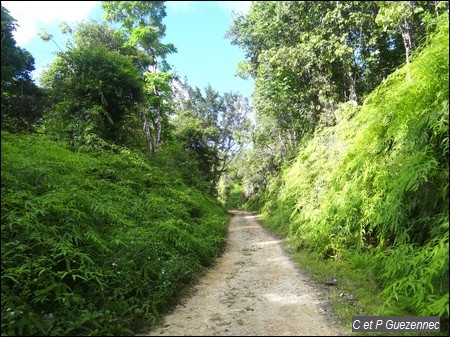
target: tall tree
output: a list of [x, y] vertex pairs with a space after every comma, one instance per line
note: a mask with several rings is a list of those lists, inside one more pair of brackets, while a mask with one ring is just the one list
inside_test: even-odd
[[1, 9], [1, 92], [2, 96], [1, 103], [1, 122], [2, 128], [12, 131], [31, 130], [38, 123], [42, 116], [42, 104], [43, 94], [35, 85], [31, 77], [31, 72], [35, 69], [33, 56], [26, 50], [17, 46], [13, 34], [16, 29], [17, 24], [15, 19], [10, 15], [8, 10], [2, 4]]
[[105, 18], [111, 22], [120, 24], [120, 31], [126, 38], [125, 46], [136, 48], [138, 52], [135, 59], [145, 79], [146, 103], [141, 107], [140, 114], [147, 141], [147, 149], [150, 154], [155, 152], [157, 148], [161, 145], [164, 122], [167, 118], [167, 115], [170, 111], [167, 99], [170, 95], [170, 84], [171, 76], [167, 73], [168, 65], [165, 59], [167, 55], [177, 51], [172, 44], [165, 44], [161, 41], [165, 34], [165, 26], [162, 21], [166, 14], [164, 1], [102, 1], [102, 7], [105, 11]]
[[404, 47], [406, 64], [410, 64], [410, 57], [411, 51], [417, 47], [418, 41], [424, 38], [426, 31], [426, 24], [430, 22], [431, 17], [438, 17], [444, 10], [448, 9], [448, 1], [399, 1], [395, 2], [383, 1], [378, 1], [379, 11], [376, 18], [377, 23], [382, 26], [383, 30], [391, 34], [395, 34], [395, 32], [400, 32]]
[[[100, 145], [92, 143], [106, 141], [116, 143], [121, 143], [123, 131], [121, 129], [126, 119], [132, 115], [137, 104], [142, 101], [142, 82], [139, 70], [133, 63], [131, 57], [120, 52], [121, 41], [109, 27], [95, 23], [83, 23], [72, 29], [66, 26], [65, 30], [73, 34], [73, 40], [67, 43], [67, 51], [60, 51], [57, 58], [43, 74], [41, 81], [44, 86], [52, 90], [51, 96], [54, 103], [53, 111], [47, 115], [47, 127], [52, 131], [64, 135], [70, 139], [74, 146], [87, 145]], [[47, 34], [46, 39], [52, 39]]]
[[222, 95], [209, 85], [205, 89], [204, 95], [198, 87], [194, 89], [184, 82], [176, 98], [178, 115], [175, 121], [178, 129], [178, 134], [187, 148], [194, 152], [199, 161], [199, 165], [209, 178], [212, 191], [216, 192], [217, 184], [220, 178], [226, 171], [232, 159], [239, 150], [243, 138], [249, 130], [250, 126], [249, 118], [252, 113], [252, 108], [248, 100], [239, 94], [230, 92]]
[[[301, 140], [309, 135], [318, 124], [327, 125], [335, 123], [334, 112], [339, 104], [348, 101], [359, 104], [365, 95], [375, 88], [386, 76], [402, 63], [404, 51], [401, 30], [391, 29], [382, 29], [376, 19], [384, 12], [379, 2], [361, 1], [258, 1], [252, 3], [249, 13], [236, 16], [227, 34], [233, 44], [239, 45], [245, 51], [246, 60], [240, 63], [238, 72], [243, 76], [252, 76], [255, 80], [254, 106], [257, 114], [269, 118], [276, 123], [276, 128], [269, 126], [285, 149], [279, 154], [285, 158], [290, 158], [295, 155]], [[420, 39], [423, 34], [424, 13], [435, 15], [435, 6], [428, 2], [414, 2], [415, 13], [422, 11], [420, 16], [415, 15], [416, 28], [411, 41]], [[408, 2], [402, 2], [402, 6], [413, 6]], [[390, 2], [384, 6], [400, 6]]]

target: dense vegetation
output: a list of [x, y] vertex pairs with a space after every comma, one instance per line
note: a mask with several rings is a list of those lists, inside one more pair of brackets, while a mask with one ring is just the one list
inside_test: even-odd
[[[368, 254], [367, 263], [374, 268], [388, 302], [394, 311], [399, 302], [414, 314], [425, 315], [448, 315], [448, 81], [448, 46], [443, 48], [448, 40], [448, 30], [444, 29], [411, 64], [410, 68], [404, 67], [389, 77], [359, 108], [341, 106], [342, 120], [335, 126], [319, 130], [300, 152], [295, 162], [285, 170], [277, 186], [270, 187], [264, 208], [270, 223], [277, 227], [288, 223], [290, 237], [297, 247], [312, 250], [325, 257], [341, 258], [343, 254]], [[412, 81], [405, 81], [408, 70]]]
[[[2, 200], [1, 273], [2, 335], [129, 335], [155, 324], [182, 293], [183, 289], [220, 254], [225, 238], [229, 215], [215, 197], [215, 183], [239, 145], [234, 133], [245, 128], [249, 103], [237, 93], [221, 94], [208, 87], [205, 94], [175, 79], [164, 61], [167, 54], [176, 50], [173, 45], [161, 43], [165, 28], [161, 21], [166, 13], [162, 2], [103, 2], [107, 22], [83, 22], [74, 27], [64, 26], [63, 30], [69, 37], [65, 47], [42, 76], [39, 89], [30, 77], [34, 62], [32, 55], [16, 46], [12, 33], [17, 24], [2, 5]], [[50, 34], [43, 33], [42, 40], [57, 43]]]
[[[106, 1], [101, 3], [107, 21], [78, 23], [75, 27], [63, 26], [68, 41], [36, 85], [30, 77], [35, 64], [32, 55], [16, 45], [12, 34], [17, 23], [2, 5], [2, 135], [2, 207], [1, 266], [2, 335], [129, 335], [156, 323], [184, 289], [220, 252], [225, 239], [228, 216], [217, 197], [229, 208], [240, 207], [261, 211], [269, 227], [287, 238], [302, 264], [323, 278], [337, 275], [339, 292], [352, 285], [359, 299], [346, 315], [440, 315], [444, 333], [448, 331], [449, 311], [448, 207], [449, 144], [448, 121], [448, 1], [253, 2], [249, 14], [235, 16], [227, 36], [247, 53], [237, 70], [241, 76], [255, 78], [255, 122], [250, 121], [252, 106], [239, 93], [219, 93], [209, 86], [202, 91], [175, 77], [164, 59], [177, 48], [163, 42], [165, 6], [163, 1]], [[45, 32], [41, 39], [61, 43]]]
[[42, 117], [43, 104], [45, 100], [45, 94], [34, 83], [31, 78], [31, 73], [34, 69], [34, 59], [32, 55], [24, 49], [17, 46], [13, 36], [16, 24], [14, 20], [6, 9], [2, 5], [1, 12], [1, 123], [2, 129], [10, 128], [19, 131], [28, 131], [33, 129], [38, 119]]
[[[253, 136], [254, 146], [237, 157], [223, 189], [223, 199], [231, 205], [239, 205], [261, 211], [269, 227], [288, 238], [294, 251], [308, 252], [309, 258], [329, 261], [329, 278], [338, 266], [346, 265], [344, 275], [339, 275], [340, 282], [352, 277], [363, 279], [362, 287], [372, 287], [378, 307], [353, 307], [349, 315], [434, 315], [440, 315], [444, 331], [448, 329], [449, 305], [448, 234], [449, 230], [448, 185], [449, 168], [448, 99], [448, 7], [440, 14], [426, 8], [437, 3], [405, 2], [400, 3], [350, 2], [335, 5], [330, 2], [288, 3], [268, 3], [256, 2], [247, 16], [237, 17], [229, 34], [248, 51], [248, 59], [243, 65], [248, 74], [256, 78], [255, 103], [260, 123]], [[375, 29], [383, 14], [394, 21], [394, 13], [405, 6], [415, 7], [410, 18], [408, 10], [395, 20], [411, 23], [415, 34], [416, 48], [404, 50], [405, 64], [400, 64], [401, 28], [389, 37], [390, 47], [381, 44], [389, 30]], [[329, 56], [327, 46], [340, 36], [347, 36], [345, 42]], [[300, 34], [292, 23], [299, 19], [300, 30], [311, 23], [299, 14], [307, 12], [313, 25]], [[355, 82], [345, 81], [345, 61], [355, 76]], [[270, 31], [284, 31], [289, 27], [296, 30], [272, 39]], [[383, 80], [379, 68], [392, 69], [400, 67]], [[295, 33], [309, 36], [309, 40], [291, 38]], [[323, 53], [311, 58], [310, 51]], [[413, 21], [421, 19], [423, 24], [416, 26]], [[345, 52], [350, 52], [353, 57], [345, 58]], [[350, 15], [351, 8], [360, 9]], [[308, 69], [316, 74], [308, 77]], [[328, 39], [318, 38], [328, 33]], [[339, 93], [346, 93], [347, 97], [339, 97]]]
[[145, 157], [128, 151], [115, 152], [103, 151], [87, 153], [75, 153], [62, 143], [53, 141], [42, 135], [13, 135], [2, 131], [2, 335], [80, 335], [129, 334], [145, 324], [155, 323], [161, 313], [170, 306], [183, 288], [187, 284], [218, 255], [224, 241], [228, 216], [216, 200], [195, 188], [186, 184], [176, 169], [161, 163], [149, 163]]

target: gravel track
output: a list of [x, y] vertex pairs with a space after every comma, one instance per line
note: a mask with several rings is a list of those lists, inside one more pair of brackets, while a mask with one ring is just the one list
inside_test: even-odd
[[324, 336], [345, 335], [333, 316], [327, 311], [328, 305], [319, 287], [297, 268], [283, 248], [280, 240], [271, 235], [256, 220], [255, 215], [246, 212], [232, 211], [233, 217], [230, 222], [226, 249], [223, 254], [217, 261], [199, 280], [189, 293], [171, 313], [166, 316], [163, 324], [142, 335], [155, 336], [230, 336], [234, 335], [245, 336], [257, 336], [320, 335]]

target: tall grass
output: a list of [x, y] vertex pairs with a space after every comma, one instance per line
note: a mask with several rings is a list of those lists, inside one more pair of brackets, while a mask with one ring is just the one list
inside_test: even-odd
[[91, 153], [74, 153], [62, 144], [38, 135], [12, 135], [2, 131], [1, 258], [1, 323], [2, 335], [125, 335], [135, 333], [141, 328], [156, 323], [163, 311], [170, 307], [185, 285], [192, 281], [204, 267], [209, 265], [219, 253], [224, 242], [228, 216], [216, 201], [200, 191], [187, 186], [173, 168], [151, 165], [142, 157], [131, 152], [114, 153], [110, 151]]
[[448, 93], [448, 14], [442, 17], [438, 32], [429, 38], [425, 46], [417, 52], [407, 71], [405, 66], [394, 73], [366, 98], [363, 106], [353, 107], [343, 104], [336, 113], [340, 121], [336, 126], [320, 129], [299, 154], [297, 159], [267, 191], [274, 199], [262, 208], [268, 223], [282, 232], [287, 232], [294, 246], [311, 251], [324, 258], [344, 259], [361, 254], [372, 257], [364, 260], [368, 270], [375, 273], [385, 304], [378, 314], [438, 315], [448, 324], [449, 307], [448, 302], [448, 245], [449, 215], [448, 178], [449, 174]]

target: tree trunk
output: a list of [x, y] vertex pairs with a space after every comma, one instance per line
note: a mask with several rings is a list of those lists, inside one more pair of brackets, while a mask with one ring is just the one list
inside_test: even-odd
[[356, 83], [356, 71], [354, 72], [354, 76], [351, 70], [348, 74], [349, 88], [349, 94], [348, 101], [352, 103], [355, 107], [357, 104]]
[[400, 28], [402, 36], [405, 49], [406, 57], [406, 62], [408, 65], [410, 61], [409, 56], [411, 51], [413, 47], [412, 28], [411, 24], [407, 18], [405, 18], [402, 22], [400, 26]]
[[[156, 134], [155, 137], [155, 147], [158, 148], [160, 147], [161, 143], [162, 120], [162, 114], [161, 107], [159, 104], [156, 108], [156, 121], [155, 130]], [[155, 96], [156, 94], [159, 98], [159, 94], [155, 87]]]
[[[156, 132], [155, 139], [155, 147], [158, 148], [160, 147], [161, 143], [162, 121], [162, 119], [163, 119], [161, 106], [162, 102], [159, 91], [158, 90], [155, 84], [154, 86], [154, 92], [155, 96], [159, 98], [156, 108], [156, 113], [155, 134]], [[157, 60], [155, 56], [154, 57], [153, 73], [156, 73], [157, 69]]]
[[410, 54], [414, 47], [413, 29], [414, 11], [416, 5], [415, 1], [408, 1], [408, 9], [411, 13], [405, 15], [404, 19], [400, 22], [400, 29], [405, 49], [405, 54], [407, 69], [407, 79], [410, 80], [409, 66], [410, 60]]
[[142, 112], [143, 126], [143, 130], [145, 134], [147, 142], [147, 151], [149, 155], [153, 155], [155, 151], [155, 148], [153, 144], [151, 130], [147, 115], [146, 114], [145, 112]]

